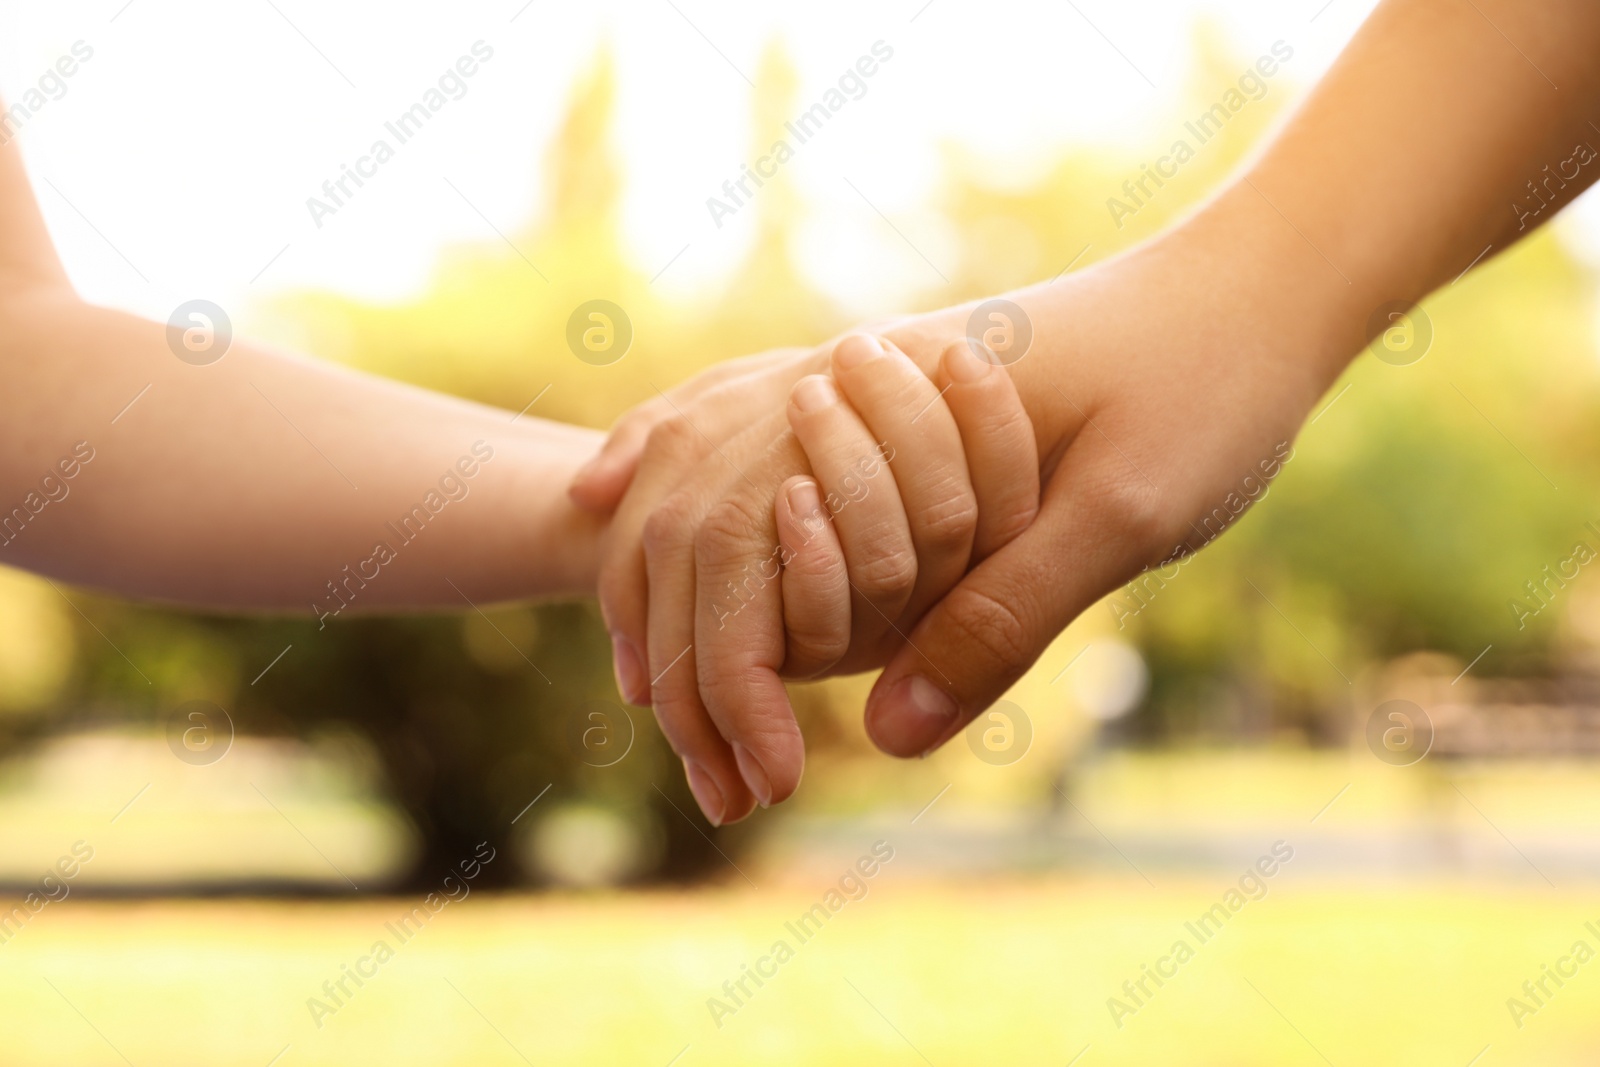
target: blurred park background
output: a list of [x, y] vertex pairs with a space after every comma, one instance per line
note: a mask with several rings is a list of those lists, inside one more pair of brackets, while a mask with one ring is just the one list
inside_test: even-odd
[[[1194, 559], [1123, 590], [1078, 620], [993, 715], [925, 762], [893, 763], [875, 754], [859, 723], [868, 677], [795, 688], [810, 751], [805, 785], [791, 804], [719, 832], [701, 821], [647, 712], [620, 706], [593, 603], [508, 606], [460, 617], [339, 621], [215, 618], [127, 604], [0, 570], [0, 903], [59, 893], [0, 944], [6, 1063], [574, 1063], [1583, 1064], [1600, 1044], [1600, 972], [1574, 944], [1600, 945], [1600, 568], [1600, 407], [1594, 229], [1579, 216], [1481, 264], [1407, 317], [1332, 388], [1274, 485], [1236, 529]], [[187, 83], [166, 62], [144, 116], [91, 79], [180, 23], [225, 16], [119, 0], [75, 25], [16, 10], [0, 83], [12, 101], [56, 52], [93, 30], [100, 60], [23, 138], [33, 177], [73, 189], [75, 207], [40, 192], [75, 279], [89, 294], [164, 319], [181, 294], [224, 297], [241, 329], [325, 359], [508, 408], [600, 428], [662, 386], [737, 354], [823, 339], [856, 322], [997, 293], [1111, 256], [1181, 216], [1239, 164], [1360, 21], [1364, 5], [1169, 3], [1157, 27], [1104, 3], [1043, 15], [1024, 3], [985, 13], [951, 0], [785, 23], [699, 4], [579, 17], [517, 2], [460, 16], [385, 8], [433, 43], [423, 58], [375, 60], [379, 43], [297, 5], [263, 9], [271, 40], [194, 54]], [[300, 203], [479, 36], [499, 50], [435, 141], [395, 163], [392, 184], [314, 229]], [[765, 185], [724, 232], [701, 207], [878, 40], [896, 53], [805, 156]], [[403, 87], [331, 118], [286, 104], [263, 126], [195, 121], [192, 139], [164, 140], [193, 93], [215, 84], [260, 108], [260, 93], [218, 72], [262, 61], [333, 112], [353, 75]], [[1279, 40], [1297, 54], [1151, 202], [1119, 224], [1106, 203]], [[239, 179], [284, 227], [248, 265], [203, 254], [240, 243], [250, 205], [217, 199], [239, 160], [282, 146], [303, 172]], [[574, 307], [600, 297], [626, 309], [635, 338], [624, 360], [601, 368], [575, 358], [563, 338]], [[469, 889], [402, 945], [391, 927], [467, 861], [487, 855]], [[1038, 47], [1064, 49], [1083, 69], [1075, 90], [1038, 98]], [[786, 927], [833, 890], [846, 897], [810, 946]], [[141, 240], [137, 189], [152, 182], [171, 241]], [[715, 129], [721, 150], [695, 153], [636, 131]], [[798, 950], [761, 984], [728, 991], [782, 939]], [[174, 265], [140, 287], [104, 246], [114, 240], [135, 260]], [[380, 939], [395, 944], [394, 961], [332, 993]], [[637, 189], [687, 189], [670, 225]], [[894, 858], [841, 890], [841, 877], [880, 843]], [[980, 103], [936, 121], [952, 79]], [[1204, 939], [1191, 926], [1222, 900], [1230, 918]], [[198, 707], [209, 732], [199, 754], [181, 741]], [[540, 63], [559, 84], [535, 93], [517, 80]], [[75, 874], [40, 888], [46, 870], [76, 854]], [[1179, 940], [1194, 959], [1164, 975]]]

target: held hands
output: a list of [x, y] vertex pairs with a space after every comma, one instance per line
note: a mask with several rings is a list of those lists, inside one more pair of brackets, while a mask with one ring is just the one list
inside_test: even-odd
[[[858, 671], [882, 664], [904, 644], [906, 631], [970, 568], [1024, 530], [1038, 509], [1038, 461], [1033, 431], [1008, 375], [962, 343], [949, 345], [930, 377], [893, 344], [857, 333], [815, 355], [765, 357], [710, 384], [699, 378], [684, 393], [625, 418], [594, 470], [580, 476], [574, 495], [591, 507], [604, 507], [620, 483], [627, 486], [602, 550], [601, 605], [615, 644], [619, 687], [630, 702], [651, 703], [708, 819], [721, 824], [788, 797], [800, 782], [804, 749], [781, 679]], [[785, 409], [750, 425], [750, 411], [783, 391], [789, 394]], [[605, 465], [628, 452], [640, 456], [630, 484], [623, 464]]]
[[[1121, 257], [1009, 297], [1036, 339], [1025, 358], [964, 381], [968, 305], [884, 326], [881, 352], [866, 338], [848, 338], [828, 352], [784, 356], [677, 403], [678, 412], [640, 411], [620, 424], [594, 468], [578, 477], [574, 497], [600, 508], [622, 495], [604, 550], [599, 595], [618, 650], [620, 684], [631, 701], [649, 698], [710, 819], [727, 822], [789, 795], [798, 784], [804, 753], [779, 677], [884, 668], [865, 709], [867, 732], [890, 755], [917, 756], [945, 742], [1007, 689], [1078, 614], [1144, 568], [1199, 549], [1238, 516], [1230, 501], [1275, 472], [1307, 411], [1363, 343], [1369, 309], [1384, 297], [1341, 279], [1247, 188], [1225, 194], [1182, 227]], [[828, 532], [807, 524], [807, 480], [818, 482], [818, 499], [843, 501]], [[781, 410], [775, 403], [800, 377], [830, 369], [845, 405], [811, 382]], [[893, 457], [869, 478], [879, 443]], [[776, 547], [790, 556], [776, 576], [770, 561]], [[839, 637], [847, 600], [850, 640]]]

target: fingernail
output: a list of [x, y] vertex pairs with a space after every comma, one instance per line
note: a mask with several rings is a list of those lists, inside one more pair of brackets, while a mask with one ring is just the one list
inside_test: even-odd
[[975, 343], [967, 338], [951, 346], [946, 353], [946, 371], [954, 381], [963, 384], [970, 384], [978, 381], [985, 377], [992, 365], [975, 350]]
[[787, 499], [791, 515], [798, 520], [803, 520], [819, 512], [821, 504], [816, 483], [807, 479], [794, 483], [788, 490]]
[[910, 675], [896, 683], [878, 704], [873, 717], [873, 737], [881, 746], [894, 753], [905, 756], [924, 754], [943, 740], [957, 720], [959, 710], [954, 700], [936, 685], [920, 675]]
[[642, 706], [649, 704], [649, 686], [642, 660], [630, 641], [615, 632], [611, 637], [613, 646], [615, 675], [619, 691], [630, 704]]
[[838, 394], [830, 379], [821, 375], [813, 375], [801, 379], [793, 389], [793, 401], [802, 412], [809, 413], [820, 411], [838, 402]]
[[684, 765], [687, 778], [691, 791], [707, 820], [714, 826], [721, 826], [725, 809], [722, 793], [713, 779], [695, 764], [685, 760]]
[[742, 743], [736, 741], [731, 743], [737, 764], [745, 781], [763, 809], [770, 807], [772, 796], [772, 789], [768, 775], [760, 762]]
[[877, 338], [866, 335], [851, 335], [840, 342], [835, 351], [834, 357], [837, 364], [842, 369], [849, 370], [883, 354], [885, 350]]

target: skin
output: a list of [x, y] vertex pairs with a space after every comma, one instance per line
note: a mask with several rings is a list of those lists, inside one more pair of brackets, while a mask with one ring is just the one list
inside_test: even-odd
[[[1390, 301], [1412, 304], [1489, 254], [1497, 254], [1535, 228], [1513, 205], [1579, 142], [1600, 143], [1590, 117], [1600, 113], [1600, 8], [1584, 0], [1389, 0], [1380, 5], [1327, 75], [1249, 167], [1191, 217], [1141, 247], [1055, 282], [1008, 294], [1033, 324], [1034, 346], [1008, 370], [1035, 430], [1045, 493], [1037, 522], [972, 568], [894, 647], [860, 616], [835, 671], [886, 665], [866, 705], [866, 729], [881, 749], [897, 756], [920, 755], [945, 742], [1005, 691], [1074, 617], [1141, 570], [1204, 543], [1197, 523], [1294, 435], [1320, 395], [1386, 322], [1375, 314]], [[804, 452], [780, 412], [752, 424], [746, 405], [711, 461], [687, 451], [633, 472], [634, 446], [649, 429], [633, 423], [578, 480], [576, 493], [600, 506], [621, 495], [631, 531], [649, 526], [657, 543], [680, 546], [636, 566], [637, 546], [616, 540], [606, 549], [600, 589], [625, 642], [654, 641], [656, 632], [688, 633], [670, 614], [704, 623], [720, 582], [769, 550], [776, 497], [804, 468]], [[800, 753], [780, 689], [748, 666], [752, 657], [771, 660], [787, 589], [764, 589], [744, 648], [702, 649], [694, 695], [656, 687], [656, 701], [702, 702], [725, 740], [753, 750], [771, 780], [797, 781]], [[927, 373], [965, 331], [970, 305], [902, 321], [880, 332]], [[1557, 191], [1543, 223], [1600, 173], [1591, 165]], [[812, 371], [827, 367], [826, 348], [808, 356]]]
[[[600, 520], [574, 506], [559, 490], [599, 445], [599, 434], [507, 412], [300, 358], [239, 338], [219, 361], [200, 367], [183, 362], [169, 349], [166, 325], [86, 304], [74, 292], [48, 238], [14, 138], [0, 148], [0, 392], [11, 401], [0, 425], [0, 517], [11, 516], [79, 441], [87, 441], [95, 457], [65, 484], [68, 494], [12, 528], [0, 550], [0, 562], [121, 594], [206, 608], [314, 612], [313, 604], [338, 606], [326, 584], [369, 557], [380, 539], [399, 550], [375, 580], [341, 586], [354, 596], [349, 610], [461, 608], [472, 603], [581, 592], [593, 587]], [[385, 528], [425, 498], [480, 440], [494, 453], [462, 482], [468, 495], [448, 503], [413, 542], [404, 545]]]
[[[785, 567], [781, 580], [753, 586], [725, 562], [742, 558], [752, 527], [740, 510], [710, 517], [692, 546], [700, 590], [742, 583], [754, 614], [743, 628], [701, 610], [693, 623], [698, 675], [663, 676], [657, 690], [675, 693], [670, 712], [692, 716], [697, 681], [706, 714], [731, 746], [744, 781], [763, 807], [788, 796], [799, 784], [799, 765], [772, 759], [773, 751], [803, 753], [803, 743], [790, 715], [782, 679], [850, 669], [848, 638], [853, 632], [878, 651], [901, 647], [905, 628], [965, 572], [978, 541], [1001, 546], [1027, 526], [1038, 509], [1038, 481], [1012, 479], [986, 484], [973, 480], [968, 463], [1036, 470], [1032, 431], [1006, 376], [995, 369], [984, 392], [943, 372], [931, 379], [894, 347], [868, 337], [850, 337], [835, 349], [832, 375], [804, 378], [793, 390], [786, 414], [825, 500], [833, 500], [833, 539], [821, 539], [814, 556], [828, 558], [821, 581], [808, 582], [815, 569]], [[786, 499], [793, 478], [760, 525], [762, 536], [793, 541], [795, 516]], [[682, 612], [667, 612], [659, 630], [652, 614], [650, 648], [671, 647]], [[776, 732], [748, 740], [748, 722], [769, 713]], [[977, 362], [965, 345], [953, 347], [957, 365]], [[719, 537], [740, 538], [740, 549], [724, 553]], [[829, 634], [822, 648], [804, 637]], [[1011, 432], [983, 434], [997, 422]], [[839, 590], [835, 575], [845, 576], [845, 590]]]
[[[863, 668], [901, 644], [905, 628], [966, 571], [977, 551], [992, 552], [1027, 526], [1039, 504], [1033, 434], [1010, 378], [957, 345], [933, 379], [900, 351], [869, 335], [851, 335], [836, 345], [831, 366], [806, 356], [784, 361], [691, 398], [663, 397], [672, 415], [659, 419], [645, 437], [634, 482], [637, 491], [618, 509], [606, 538], [599, 599], [618, 652], [618, 687], [633, 703], [650, 703], [709, 821], [721, 824], [788, 797], [799, 784], [804, 749], [781, 680]], [[704, 474], [719, 486], [769, 484], [776, 458], [747, 454], [779, 420], [796, 425], [781, 459], [801, 475], [719, 510], [716, 496], [671, 493], [689, 457], [705, 457]], [[753, 388], [770, 392], [776, 383], [790, 396], [784, 412], [739, 434]], [[820, 515], [808, 499], [795, 509], [787, 494], [812, 484], [824, 508]], [[1021, 470], [1028, 477], [974, 481], [970, 471]], [[629, 582], [650, 573], [649, 600], [626, 597]], [[796, 368], [832, 370], [788, 387]], [[698, 596], [704, 609], [692, 614], [678, 609]], [[703, 525], [686, 509], [708, 508]]]

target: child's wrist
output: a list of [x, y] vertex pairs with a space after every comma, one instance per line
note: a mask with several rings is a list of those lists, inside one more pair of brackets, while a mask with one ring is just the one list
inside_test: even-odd
[[549, 437], [543, 440], [511, 439], [501, 445], [508, 467], [509, 484], [501, 490], [500, 503], [511, 511], [505, 520], [521, 532], [508, 576], [512, 597], [593, 594], [598, 580], [600, 538], [607, 522], [576, 507], [563, 490], [581, 465], [592, 455], [602, 437], [593, 431], [549, 423]]

